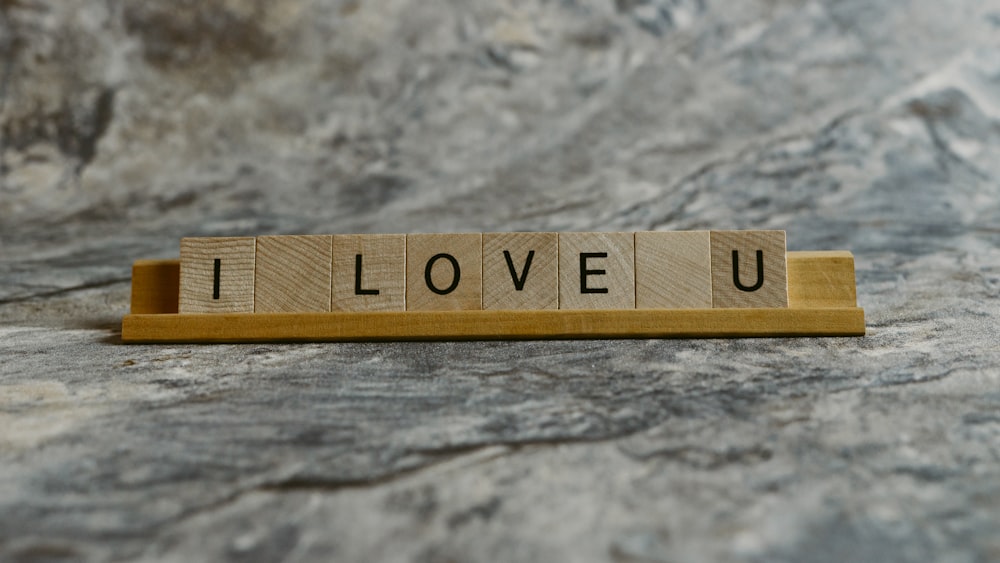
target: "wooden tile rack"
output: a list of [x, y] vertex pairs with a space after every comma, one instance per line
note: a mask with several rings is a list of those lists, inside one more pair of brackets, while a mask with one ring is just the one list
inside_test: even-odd
[[510, 310], [402, 311], [281, 313], [178, 313], [180, 260], [138, 260], [133, 267], [131, 312], [122, 319], [122, 338], [124, 343], [201, 343], [355, 341], [559, 339], [612, 338], [712, 338], [806, 336], [864, 336], [865, 328], [864, 311], [856, 305], [854, 258], [850, 252], [842, 251], [787, 252], [787, 308], [708, 308], [698, 309]]

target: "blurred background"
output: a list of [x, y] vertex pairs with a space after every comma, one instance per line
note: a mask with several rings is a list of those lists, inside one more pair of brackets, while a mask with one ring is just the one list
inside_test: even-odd
[[[920, 219], [944, 226], [975, 218], [985, 174], [996, 173], [996, 83], [1000, 4], [978, 0], [837, 1], [579, 0], [501, 2], [286, 0], [65, 1], [6, 0], [0, 6], [3, 177], [0, 198], [4, 245], [42, 238], [108, 237], [120, 244], [171, 245], [176, 235], [293, 232], [376, 232], [788, 227], [793, 247], [845, 245], [864, 226], [891, 219], [904, 198], [929, 198]], [[819, 237], [809, 233], [825, 223], [838, 223]]]

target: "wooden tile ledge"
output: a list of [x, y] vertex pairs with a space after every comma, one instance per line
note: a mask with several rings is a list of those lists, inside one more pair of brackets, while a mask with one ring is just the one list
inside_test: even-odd
[[285, 313], [216, 313], [178, 314], [179, 260], [138, 260], [133, 267], [131, 313], [122, 319], [122, 340], [126, 343], [197, 343], [452, 340], [584, 339], [603, 338], [714, 338], [814, 336], [864, 336], [865, 328], [864, 309], [857, 307], [853, 255], [846, 251], [787, 252], [788, 308], [551, 310], [488, 310]]

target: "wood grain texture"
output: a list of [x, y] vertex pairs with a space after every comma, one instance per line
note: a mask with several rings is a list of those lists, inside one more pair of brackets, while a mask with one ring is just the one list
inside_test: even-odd
[[499, 340], [609, 338], [712, 338], [781, 336], [859, 336], [864, 334], [864, 311], [858, 308], [797, 309], [770, 308], [764, 309], [631, 310], [441, 311], [346, 313], [298, 313], [203, 315], [128, 315], [123, 322], [123, 341], [132, 343], [175, 342], [392, 341], [413, 340]]
[[[790, 299], [789, 308], [852, 308], [857, 306], [856, 296], [854, 258], [850, 251], [791, 251], [786, 253], [788, 282]], [[180, 260], [167, 260], [137, 260], [133, 266], [132, 299], [142, 301], [144, 309], [132, 313], [165, 314], [178, 312], [177, 278], [179, 277]]]
[[437, 313], [409, 312], [398, 313], [254, 314], [217, 316], [209, 315], [175, 315], [177, 294], [171, 279], [179, 267], [179, 260], [142, 260], [134, 264], [133, 294], [161, 309], [124, 317], [121, 336], [124, 342], [356, 341], [373, 340], [446, 340], [544, 338], [802, 336], [859, 336], [865, 334], [864, 311], [856, 306], [855, 287], [844, 281], [854, 279], [854, 260], [850, 252], [788, 252], [789, 293], [795, 297], [790, 308], [750, 309], [583, 311], [484, 311], [476, 315], [456, 311]]
[[278, 236], [262, 236], [257, 238], [256, 282], [254, 294], [255, 312], [325, 312], [330, 310], [331, 294], [332, 235], [282, 235]]
[[179, 313], [179, 297], [180, 269], [178, 260], [138, 260], [133, 264], [132, 273], [132, 287], [130, 307], [130, 313], [135, 314]]
[[788, 298], [789, 307], [812, 308], [834, 308], [856, 305], [856, 282], [854, 256], [848, 251], [801, 251], [787, 253]]
[[[254, 311], [255, 261], [255, 239], [251, 237], [217, 237], [213, 238], [182, 238], [180, 244], [179, 313], [249, 313]], [[215, 260], [219, 260], [218, 279], [216, 283]]]
[[478, 310], [482, 308], [482, 233], [462, 233], [458, 234], [408, 234], [406, 254], [406, 300], [407, 310]]
[[483, 310], [516, 310], [559, 309], [559, 288], [558, 233], [485, 233], [483, 237]]
[[[331, 311], [402, 311], [406, 309], [406, 234], [370, 234], [366, 235], [333, 235], [332, 298]], [[360, 277], [358, 267], [358, 256], [361, 256]]]
[[[743, 231], [711, 231], [713, 308], [767, 308], [788, 306], [785, 232], [771, 230]], [[734, 273], [734, 251], [738, 257], [738, 267]]]
[[643, 309], [658, 308], [671, 309], [712, 308], [711, 239], [709, 231], [696, 231], [678, 232], [636, 232], [635, 238], [636, 308]]
[[559, 233], [559, 243], [560, 309], [634, 309], [635, 303], [634, 232], [582, 233]]

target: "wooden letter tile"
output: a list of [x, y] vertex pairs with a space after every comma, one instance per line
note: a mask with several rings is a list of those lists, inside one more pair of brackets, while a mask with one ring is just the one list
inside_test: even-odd
[[306, 236], [262, 236], [257, 238], [256, 281], [254, 293], [255, 312], [326, 312], [330, 310], [332, 247], [332, 235], [310, 235]]
[[483, 235], [483, 309], [505, 310], [558, 309], [558, 233], [490, 233]]
[[712, 286], [711, 239], [709, 231], [697, 231], [679, 232], [639, 232], [635, 234], [636, 309], [665, 309], [712, 308], [713, 303]]
[[560, 309], [635, 309], [634, 233], [559, 233], [559, 281]]
[[788, 306], [786, 263], [786, 239], [784, 231], [711, 231], [713, 308], [783, 308]]
[[465, 234], [407, 234], [406, 263], [406, 310], [477, 310], [482, 308], [482, 233], [469, 233]]
[[250, 313], [254, 312], [255, 260], [255, 239], [251, 237], [219, 237], [215, 238], [182, 238], [180, 249], [179, 313]]
[[404, 311], [406, 288], [406, 234], [374, 234], [370, 235], [333, 235], [333, 281], [331, 311]]

